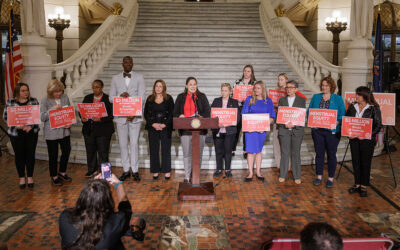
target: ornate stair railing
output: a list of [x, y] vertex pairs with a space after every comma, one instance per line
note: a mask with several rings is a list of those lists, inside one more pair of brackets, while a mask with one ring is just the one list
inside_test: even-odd
[[277, 17], [271, 4], [270, 0], [261, 0], [259, 11], [261, 24], [266, 38], [270, 45], [277, 46], [285, 57], [292, 68], [299, 76], [304, 83], [305, 87], [314, 92], [320, 92], [319, 85], [322, 78], [329, 75], [337, 82], [340, 78], [340, 66], [333, 65], [320, 55], [304, 37], [287, 17]]
[[53, 76], [58, 78], [65, 77], [66, 91], [71, 99], [83, 96], [83, 90], [94, 80], [96, 76], [103, 68], [117, 47], [128, 44], [135, 27], [138, 14], [138, 5], [137, 0], [128, 0], [121, 15], [110, 15], [88, 40], [69, 58], [61, 63], [53, 65]]

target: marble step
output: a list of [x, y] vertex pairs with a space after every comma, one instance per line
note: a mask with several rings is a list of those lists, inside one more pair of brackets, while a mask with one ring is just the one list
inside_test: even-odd
[[174, 41], [191, 42], [195, 41], [196, 42], [221, 42], [219, 43], [228, 42], [238, 42], [247, 43], [250, 47], [252, 42], [256, 42], [259, 43], [263, 42], [267, 44], [264, 37], [259, 36], [257, 37], [251, 37], [251, 40], [249, 40], [249, 37], [241, 36], [243, 37], [237, 37], [233, 36], [231, 37], [223, 36], [219, 36], [216, 34], [213, 36], [195, 36], [185, 35], [185, 36], [173, 34], [163, 34], [165, 35], [155, 34], [143, 33], [138, 36], [134, 36], [131, 42], [140, 40], [145, 41]]

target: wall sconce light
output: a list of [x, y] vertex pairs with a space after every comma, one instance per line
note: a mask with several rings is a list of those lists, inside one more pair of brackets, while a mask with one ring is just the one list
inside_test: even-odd
[[341, 18], [340, 15], [340, 11], [337, 10], [332, 12], [332, 17], [327, 17], [325, 20], [326, 24], [326, 28], [327, 30], [332, 32], [333, 34], [333, 39], [332, 41], [334, 46], [333, 47], [333, 51], [332, 62], [334, 65], [338, 65], [338, 51], [339, 53], [338, 45], [340, 41], [339, 34], [347, 28], [347, 19], [345, 18]]
[[56, 7], [55, 12], [55, 14], [50, 14], [48, 17], [48, 22], [49, 26], [55, 29], [56, 31], [57, 49], [57, 63], [59, 63], [63, 61], [63, 55], [62, 42], [64, 38], [63, 35], [63, 30], [69, 27], [70, 25], [70, 16], [68, 15], [64, 15], [64, 9], [61, 7]]

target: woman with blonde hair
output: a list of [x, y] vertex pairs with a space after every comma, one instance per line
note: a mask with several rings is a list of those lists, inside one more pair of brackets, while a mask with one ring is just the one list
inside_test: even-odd
[[[275, 117], [274, 107], [271, 99], [267, 95], [265, 84], [261, 81], [257, 81], [254, 85], [253, 91], [253, 95], [246, 98], [242, 111], [242, 115], [245, 114], [263, 114], [268, 113], [270, 117], [270, 123], [272, 124]], [[245, 179], [246, 182], [251, 181], [253, 177], [253, 173], [254, 161], [256, 162], [256, 175], [258, 180], [264, 181], [264, 177], [260, 173], [262, 158], [262, 148], [263, 148], [266, 136], [266, 131], [263, 132], [245, 132], [246, 148], [246, 152], [248, 153], [247, 160], [249, 170], [249, 174]]]
[[[57, 79], [52, 79], [47, 86], [47, 97], [43, 98], [40, 105], [41, 121], [44, 122], [44, 138], [46, 141], [48, 151], [49, 163], [49, 169], [52, 183], [58, 186], [63, 184], [59, 179], [69, 182], [73, 180], [66, 174], [67, 166], [71, 149], [70, 140], [70, 129], [71, 125], [53, 129], [50, 128], [49, 113], [50, 110], [61, 109], [62, 107], [71, 105], [68, 96], [64, 94], [64, 84]], [[61, 150], [60, 166], [57, 172], [58, 154], [58, 150], [60, 144]]]

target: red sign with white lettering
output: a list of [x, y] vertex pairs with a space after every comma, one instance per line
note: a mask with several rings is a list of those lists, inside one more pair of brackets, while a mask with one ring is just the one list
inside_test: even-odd
[[280, 98], [284, 97], [288, 94], [287, 93], [286, 91], [282, 91], [273, 89], [269, 89], [268, 92], [268, 97], [271, 98], [272, 101], [274, 105], [278, 104]]
[[269, 114], [243, 114], [242, 117], [242, 131], [245, 132], [259, 132], [270, 131], [270, 118]]
[[315, 128], [323, 128], [330, 129], [332, 130], [336, 128], [337, 120], [337, 110], [321, 109], [309, 109], [308, 123], [308, 127]]
[[296, 126], [300, 126], [304, 127], [305, 123], [306, 109], [304, 108], [292, 107], [282, 106], [278, 108], [277, 123], [280, 124], [288, 124], [289, 122]]
[[77, 104], [79, 111], [82, 117], [90, 119], [92, 118], [96, 118], [107, 117], [108, 115], [105, 106], [104, 102], [98, 102], [94, 103], [81, 103]]
[[75, 110], [73, 106], [68, 106], [60, 109], [56, 109], [48, 111], [49, 115], [50, 127], [52, 129], [63, 127], [68, 125], [75, 124], [76, 122]]
[[342, 119], [342, 136], [355, 137], [359, 138], [360, 139], [371, 139], [372, 131], [372, 127], [373, 119], [365, 118], [348, 117], [344, 116]]
[[114, 97], [113, 100], [113, 115], [116, 116], [142, 116], [142, 98], [140, 97]]
[[230, 126], [236, 126], [237, 124], [237, 109], [235, 108], [211, 108], [211, 118], [219, 117], [219, 124], [221, 124], [225, 126], [225, 127]]
[[234, 89], [233, 98], [239, 100], [244, 100], [249, 96], [253, 94], [253, 85], [244, 85], [238, 84], [234, 86]]
[[41, 123], [40, 116], [40, 106], [38, 105], [30, 105], [28, 106], [23, 106], [7, 107], [7, 123], [9, 127], [14, 126], [19, 126], [30, 125], [39, 124]]

